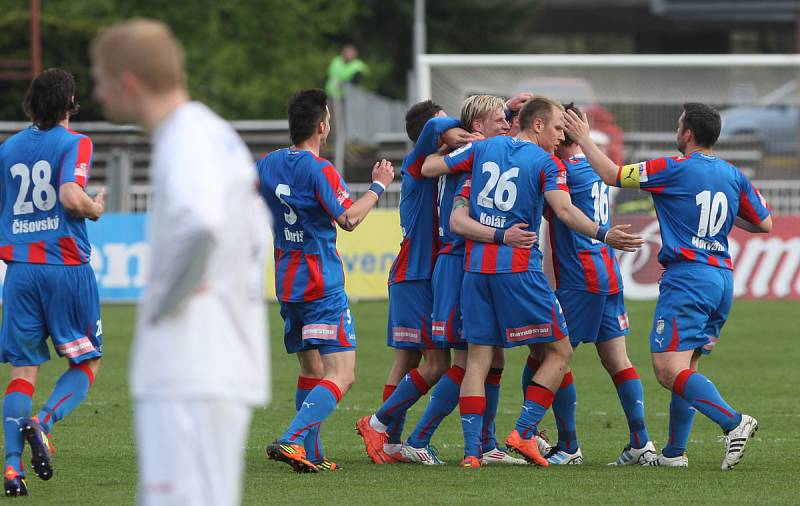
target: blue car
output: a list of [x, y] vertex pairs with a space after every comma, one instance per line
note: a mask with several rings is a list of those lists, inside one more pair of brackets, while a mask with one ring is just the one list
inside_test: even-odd
[[769, 154], [796, 155], [798, 150], [798, 127], [800, 119], [800, 108], [796, 99], [797, 87], [796, 83], [790, 82], [776, 90], [760, 101], [760, 105], [737, 106], [720, 111], [722, 122], [721, 138], [734, 135], [753, 135], [759, 138], [763, 143], [765, 152]]

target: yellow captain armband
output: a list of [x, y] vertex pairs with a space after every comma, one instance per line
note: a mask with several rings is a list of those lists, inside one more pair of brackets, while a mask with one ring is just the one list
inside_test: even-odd
[[[642, 175], [643, 171], [646, 174], [646, 162], [641, 162], [639, 163], [624, 165], [620, 168], [619, 177], [619, 186], [625, 188], [639, 188], [642, 180]], [[644, 181], [646, 181], [646, 175]]]

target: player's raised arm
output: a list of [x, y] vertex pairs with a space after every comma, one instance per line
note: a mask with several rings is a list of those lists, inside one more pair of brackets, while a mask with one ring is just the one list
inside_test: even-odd
[[574, 111], [570, 110], [563, 113], [565, 129], [570, 138], [579, 144], [595, 172], [600, 176], [604, 183], [610, 186], [619, 186], [618, 178], [620, 170], [619, 166], [606, 156], [594, 142], [591, 138], [589, 125], [585, 112], [580, 118]]
[[368, 191], [335, 219], [341, 228], [347, 231], [353, 231], [358, 226], [377, 203], [380, 196], [394, 179], [394, 171], [391, 162], [384, 159], [379, 162], [376, 162], [373, 168], [372, 175], [373, 182]]
[[572, 203], [569, 193], [562, 190], [549, 190], [544, 193], [547, 203], [556, 214], [561, 221], [574, 230], [584, 235], [606, 243], [616, 249], [632, 252], [640, 248], [645, 243], [640, 236], [624, 232], [630, 225], [618, 225], [611, 227], [603, 226], [590, 220], [576, 207]]

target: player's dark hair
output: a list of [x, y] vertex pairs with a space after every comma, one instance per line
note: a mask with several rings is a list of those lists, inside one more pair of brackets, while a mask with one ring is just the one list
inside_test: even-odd
[[40, 130], [50, 130], [69, 115], [75, 115], [79, 109], [79, 105], [75, 99], [75, 80], [71, 73], [59, 68], [50, 68], [42, 72], [31, 82], [22, 102], [23, 111]]
[[689, 102], [683, 104], [684, 114], [683, 127], [693, 132], [696, 144], [701, 147], [710, 148], [715, 144], [720, 134], [721, 128], [721, 118], [719, 112], [708, 104]]
[[288, 103], [288, 114], [290, 138], [293, 144], [296, 145], [310, 138], [314, 133], [319, 123], [325, 120], [327, 100], [327, 96], [323, 90], [319, 89], [306, 89], [298, 92], [292, 96]]
[[415, 104], [407, 111], [405, 118], [406, 132], [410, 140], [416, 143], [427, 121], [435, 116], [435, 115], [444, 108], [430, 100], [426, 100]]
[[[574, 105], [574, 102], [570, 102], [569, 104], [562, 104], [565, 112], [569, 111], [573, 111], [579, 116], [577, 117], [582, 117], [582, 111], [578, 107]], [[575, 142], [565, 131], [565, 138], [560, 144], [564, 146], [572, 146]]]

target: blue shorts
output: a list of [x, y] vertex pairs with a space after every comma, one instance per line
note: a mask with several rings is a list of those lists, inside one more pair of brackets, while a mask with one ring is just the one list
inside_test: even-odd
[[291, 354], [316, 349], [323, 355], [333, 353], [354, 350], [356, 346], [356, 338], [354, 328], [354, 319], [348, 306], [348, 300], [344, 291], [340, 291], [309, 302], [280, 302], [281, 310], [281, 315], [285, 322], [284, 331], [284, 343], [287, 352]]
[[629, 334], [629, 324], [622, 292], [610, 295], [598, 295], [582, 290], [568, 289], [564, 288], [556, 290], [556, 295], [563, 309], [569, 330], [571, 345], [576, 348], [580, 343], [601, 343]]
[[387, 345], [393, 348], [402, 349], [431, 349], [444, 348], [443, 345], [434, 343], [431, 338], [431, 325], [432, 293], [430, 280], [411, 280], [392, 284], [389, 288], [389, 311], [387, 329]]
[[508, 348], [525, 345], [553, 342], [568, 337], [567, 327], [562, 310], [556, 297], [549, 288], [545, 275], [541, 272], [532, 272], [493, 274], [486, 274], [466, 272], [462, 292], [462, 310], [465, 339], [468, 343]]
[[731, 270], [688, 261], [669, 265], [662, 276], [659, 286], [659, 296], [654, 315], [653, 326], [650, 336], [651, 352], [680, 351], [699, 349], [705, 354], [710, 353], [718, 338], [732, 306], [733, 298], [733, 276]]
[[461, 296], [464, 273], [464, 257], [460, 255], [441, 254], [437, 257], [432, 278], [433, 293], [432, 332], [432, 340], [436, 343], [440, 343], [456, 349], [466, 349], [466, 343], [463, 336], [462, 327]]
[[46, 337], [51, 337], [57, 354], [76, 364], [86, 360], [102, 356], [102, 327], [97, 283], [94, 272], [89, 264], [69, 265], [32, 264], [17, 262], [8, 262], [3, 290], [2, 327], [0, 331], [0, 361], [10, 363], [14, 366], [31, 366], [41, 364], [51, 359]]

